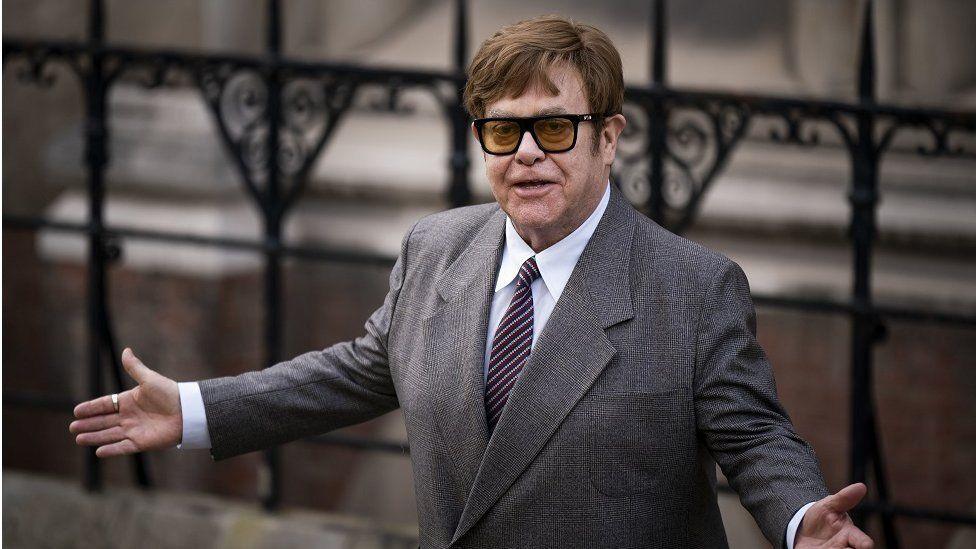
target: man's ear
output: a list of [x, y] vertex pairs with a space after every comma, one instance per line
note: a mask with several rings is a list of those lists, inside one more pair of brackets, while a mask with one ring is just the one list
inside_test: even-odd
[[626, 118], [621, 114], [615, 114], [604, 119], [601, 134], [601, 154], [606, 165], [610, 165], [614, 162], [618, 139], [626, 125]]

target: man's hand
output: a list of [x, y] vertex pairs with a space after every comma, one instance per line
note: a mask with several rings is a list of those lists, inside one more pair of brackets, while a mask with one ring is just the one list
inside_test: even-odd
[[850, 485], [834, 494], [817, 501], [806, 511], [795, 539], [794, 549], [839, 548], [873, 549], [874, 543], [866, 534], [856, 527], [847, 512], [858, 504], [867, 492], [867, 487], [862, 483]]
[[119, 411], [115, 413], [110, 394], [77, 405], [74, 410], [75, 420], [69, 426], [69, 431], [76, 434], [76, 444], [88, 446], [97, 445], [96, 455], [102, 458], [171, 447], [179, 443], [182, 438], [182, 416], [178, 386], [176, 382], [148, 368], [127, 347], [122, 354], [122, 363], [127, 373], [138, 383], [137, 387], [118, 394]]

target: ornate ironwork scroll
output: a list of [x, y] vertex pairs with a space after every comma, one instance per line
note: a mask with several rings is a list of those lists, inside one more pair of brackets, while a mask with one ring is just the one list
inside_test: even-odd
[[[751, 113], [745, 105], [719, 100], [688, 102], [667, 101], [665, 105], [669, 112], [664, 154], [664, 167], [662, 195], [664, 203], [664, 224], [676, 232], [681, 232], [693, 221], [704, 195], [717, 174], [722, 170], [735, 147], [748, 130]], [[626, 101], [623, 110], [628, 123], [618, 143], [617, 162], [613, 170], [613, 178], [632, 203], [646, 208], [651, 197], [649, 120], [653, 111], [646, 101]]]

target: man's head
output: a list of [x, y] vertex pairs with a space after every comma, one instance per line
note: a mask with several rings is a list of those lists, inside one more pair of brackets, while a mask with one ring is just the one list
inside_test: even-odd
[[[620, 57], [607, 36], [598, 29], [554, 16], [545, 16], [506, 27], [484, 42], [471, 63], [464, 95], [465, 105], [473, 118], [498, 117], [528, 117], [552, 114], [602, 114], [593, 121], [581, 121], [576, 128], [576, 146], [564, 152], [545, 153], [529, 132], [523, 134], [517, 148], [509, 154], [485, 154], [486, 171], [495, 198], [512, 220], [520, 235], [537, 251], [559, 240], [581, 224], [599, 202], [615, 154], [617, 139], [625, 124], [621, 111], [624, 90]], [[480, 139], [477, 127], [472, 125], [475, 138]]]

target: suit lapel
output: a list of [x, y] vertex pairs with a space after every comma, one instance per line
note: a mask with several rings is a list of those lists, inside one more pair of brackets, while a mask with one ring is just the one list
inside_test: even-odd
[[[565, 288], [511, 392], [507, 403], [486, 448], [452, 542], [459, 540], [503, 494], [532, 461], [568, 414], [597, 378], [616, 352], [605, 332], [605, 328], [634, 317], [630, 287], [630, 249], [634, 226], [634, 210], [613, 187], [610, 202], [604, 215], [581, 256]], [[483, 402], [479, 399], [483, 417]]]
[[430, 342], [428, 365], [436, 369], [432, 380], [436, 421], [439, 425], [458, 471], [458, 497], [462, 503], [467, 497], [487, 445], [487, 426], [483, 401], [484, 388], [483, 369], [487, 324], [504, 237], [505, 213], [499, 208], [474, 238], [471, 243], [447, 270], [437, 285], [437, 291], [444, 301], [436, 312], [425, 322], [426, 341]]

